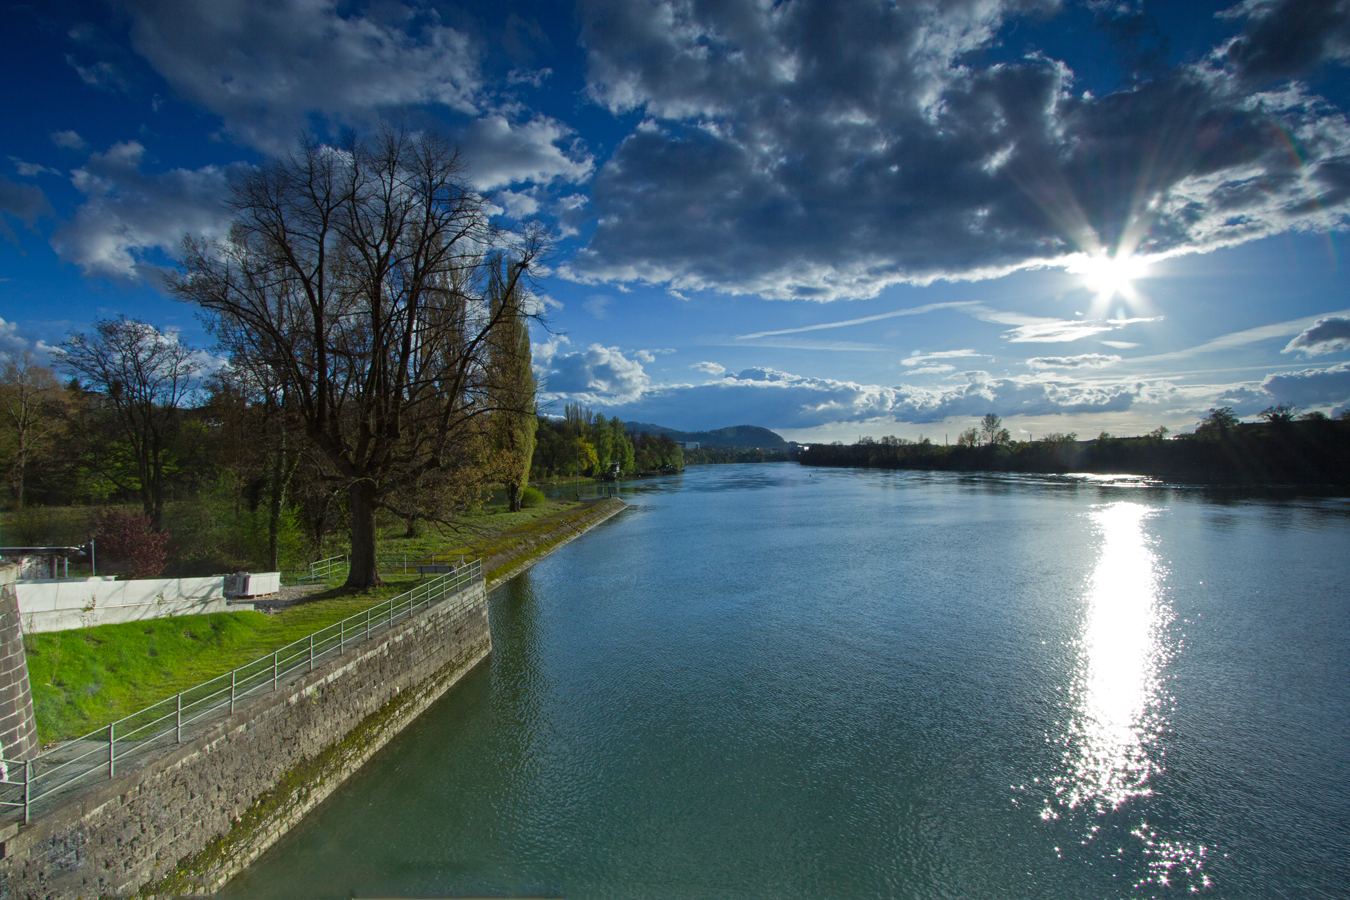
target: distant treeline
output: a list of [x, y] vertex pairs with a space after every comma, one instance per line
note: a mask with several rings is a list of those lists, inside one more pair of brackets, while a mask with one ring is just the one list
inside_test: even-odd
[[1164, 428], [1142, 437], [1114, 437], [1104, 433], [1094, 440], [1080, 442], [1075, 434], [1051, 434], [1035, 442], [1013, 442], [994, 416], [986, 417], [983, 429], [967, 431], [956, 446], [936, 445], [926, 439], [918, 443], [897, 437], [866, 438], [852, 445], [822, 444], [803, 449], [798, 458], [803, 465], [826, 466], [1046, 473], [1086, 472], [1108, 474], [1134, 474], [1195, 481], [1246, 484], [1301, 484], [1350, 485], [1350, 418], [1331, 419], [1316, 413], [1296, 418], [1287, 407], [1263, 412], [1264, 421], [1242, 424], [1228, 407], [1211, 411], [1192, 434], [1180, 434], [1169, 440]]
[[616, 417], [608, 419], [578, 404], [566, 404], [562, 420], [539, 416], [532, 465], [532, 478], [540, 480], [579, 475], [601, 477], [609, 474], [622, 476], [678, 470], [685, 465], [684, 452], [679, 444], [668, 436], [640, 432], [630, 433], [623, 421]]
[[697, 449], [684, 451], [685, 462], [690, 465], [740, 463], [755, 463], [789, 461], [796, 458], [796, 448], [773, 448], [714, 446], [701, 446]]

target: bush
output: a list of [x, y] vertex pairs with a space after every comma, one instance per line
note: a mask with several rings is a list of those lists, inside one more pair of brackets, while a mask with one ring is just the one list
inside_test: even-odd
[[535, 508], [544, 505], [546, 499], [541, 490], [531, 486], [527, 486], [522, 489], [521, 498], [521, 506], [523, 509], [528, 508]]
[[96, 561], [102, 570], [131, 579], [153, 578], [163, 571], [167, 559], [169, 536], [167, 532], [154, 532], [150, 527], [149, 519], [141, 513], [122, 509], [106, 509], [92, 515], [90, 521], [95, 547]]

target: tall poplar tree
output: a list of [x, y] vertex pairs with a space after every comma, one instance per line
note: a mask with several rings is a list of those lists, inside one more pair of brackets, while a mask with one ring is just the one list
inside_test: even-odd
[[520, 511], [523, 491], [528, 482], [536, 440], [537, 427], [536, 390], [528, 325], [518, 278], [512, 278], [499, 257], [493, 260], [491, 267], [490, 298], [496, 310], [496, 329], [490, 347], [495, 411], [494, 446], [511, 512]]

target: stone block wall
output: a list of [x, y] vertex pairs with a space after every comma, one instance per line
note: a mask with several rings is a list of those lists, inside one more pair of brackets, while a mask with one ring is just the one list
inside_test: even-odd
[[[11, 562], [0, 566], [0, 759], [15, 761], [28, 758], [37, 748], [36, 728], [19, 611], [15, 586], [19, 567]], [[0, 769], [0, 778], [8, 778], [14, 774]]]
[[5, 841], [0, 867], [0, 896], [28, 900], [131, 895], [141, 890], [168, 896], [208, 895], [268, 847], [374, 753], [491, 651], [486, 594], [482, 581], [292, 683], [239, 707], [235, 715], [135, 772], [92, 786], [39, 817]]

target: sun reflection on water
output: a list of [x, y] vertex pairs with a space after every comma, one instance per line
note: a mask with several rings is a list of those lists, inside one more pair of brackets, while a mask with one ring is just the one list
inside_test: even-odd
[[[1089, 516], [1094, 530], [1100, 538], [1100, 554], [1085, 593], [1085, 618], [1077, 644], [1078, 658], [1071, 694], [1069, 723], [1060, 741], [1064, 749], [1062, 766], [1050, 783], [1051, 792], [1040, 816], [1048, 821], [1075, 814], [1086, 822], [1083, 844], [1088, 845], [1101, 829], [1106, 816], [1125, 807], [1132, 799], [1152, 796], [1154, 779], [1162, 770], [1162, 736], [1167, 724], [1163, 672], [1174, 650], [1168, 634], [1173, 614], [1162, 593], [1163, 571], [1145, 526], [1157, 511], [1140, 503], [1119, 502], [1096, 507]], [[1153, 884], [1165, 887], [1184, 879], [1192, 890], [1209, 886], [1209, 878], [1200, 871], [1206, 850], [1203, 846], [1164, 839], [1145, 821], [1130, 831], [1145, 862], [1137, 885]]]
[[1076, 688], [1077, 703], [1069, 735], [1068, 767], [1056, 791], [1060, 803], [1072, 809], [1087, 803], [1102, 809], [1117, 808], [1132, 797], [1150, 794], [1149, 781], [1154, 765], [1148, 752], [1160, 728], [1161, 671], [1167, 652], [1161, 634], [1171, 619], [1159, 595], [1159, 567], [1142, 526], [1155, 511], [1142, 504], [1119, 502], [1094, 510], [1090, 517], [1102, 540], [1101, 553], [1088, 590], [1086, 620], [1080, 642], [1080, 657]]

